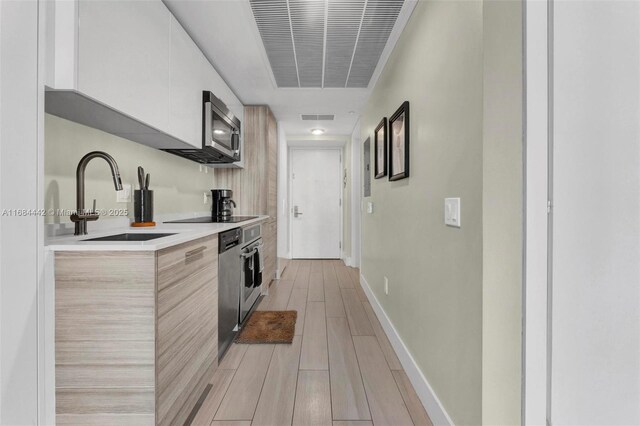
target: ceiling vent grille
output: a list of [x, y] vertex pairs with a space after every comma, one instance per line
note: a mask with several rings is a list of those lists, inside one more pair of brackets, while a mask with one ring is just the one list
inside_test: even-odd
[[333, 121], [335, 117], [333, 114], [301, 114], [301, 119], [304, 121]]
[[405, 0], [250, 0], [253, 13], [278, 87], [316, 87], [338, 88], [351, 87], [358, 88], [367, 87], [402, 8]]

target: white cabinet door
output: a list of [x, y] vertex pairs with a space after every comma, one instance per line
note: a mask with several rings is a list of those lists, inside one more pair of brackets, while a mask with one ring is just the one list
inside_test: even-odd
[[80, 0], [78, 6], [79, 21], [78, 72], [78, 90], [83, 93], [144, 123], [166, 132], [169, 130], [170, 81], [170, 13], [160, 0], [130, 1]]
[[196, 147], [202, 147], [202, 90], [213, 90], [210, 86], [211, 73], [215, 72], [202, 53], [175, 18], [171, 15], [171, 21], [170, 108], [170, 134]]

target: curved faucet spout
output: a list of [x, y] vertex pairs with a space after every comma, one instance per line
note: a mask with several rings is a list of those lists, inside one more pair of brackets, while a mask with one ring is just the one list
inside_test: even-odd
[[[87, 220], [97, 220], [97, 216], [94, 211], [92, 215], [86, 215], [85, 209], [84, 190], [85, 172], [87, 164], [94, 158], [102, 158], [107, 162], [111, 170], [114, 186], [116, 191], [122, 190], [122, 183], [118, 166], [114, 158], [105, 152], [99, 151], [94, 151], [85, 155], [79, 162], [76, 172], [76, 215], [71, 217], [75, 224], [75, 235], [82, 235], [87, 233], [86, 226]], [[90, 217], [82, 217], [84, 216], [92, 216]]]

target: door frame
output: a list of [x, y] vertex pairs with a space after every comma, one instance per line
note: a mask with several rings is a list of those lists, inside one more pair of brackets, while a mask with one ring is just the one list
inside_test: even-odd
[[522, 423], [536, 425], [550, 424], [551, 358], [551, 278], [550, 274], [551, 256], [551, 175], [553, 92], [552, 72], [553, 46], [553, 0], [526, 0], [523, 4], [523, 43], [524, 97], [523, 106], [524, 140], [524, 191], [523, 195], [524, 209], [523, 239], [522, 350]]
[[[303, 145], [292, 143], [288, 145], [287, 181], [289, 198], [289, 221], [288, 225], [290, 254], [291, 258], [295, 259], [294, 255], [293, 238], [293, 206], [292, 175], [293, 151], [316, 151], [323, 150], [338, 151], [340, 158], [340, 181], [343, 182], [344, 162], [343, 153], [344, 155], [344, 143], [326, 145], [326, 141], [322, 141], [322, 145], [315, 144], [311, 145], [307, 144]], [[344, 183], [340, 183], [340, 203], [339, 226], [340, 259], [344, 259], [344, 225], [343, 221], [344, 215]]]

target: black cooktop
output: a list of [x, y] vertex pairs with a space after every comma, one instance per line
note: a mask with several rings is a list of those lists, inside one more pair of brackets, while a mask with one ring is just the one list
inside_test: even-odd
[[229, 218], [223, 219], [214, 218], [210, 216], [206, 216], [204, 217], [198, 217], [178, 220], [163, 222], [166, 223], [237, 223], [257, 218], [259, 216], [233, 216]]

